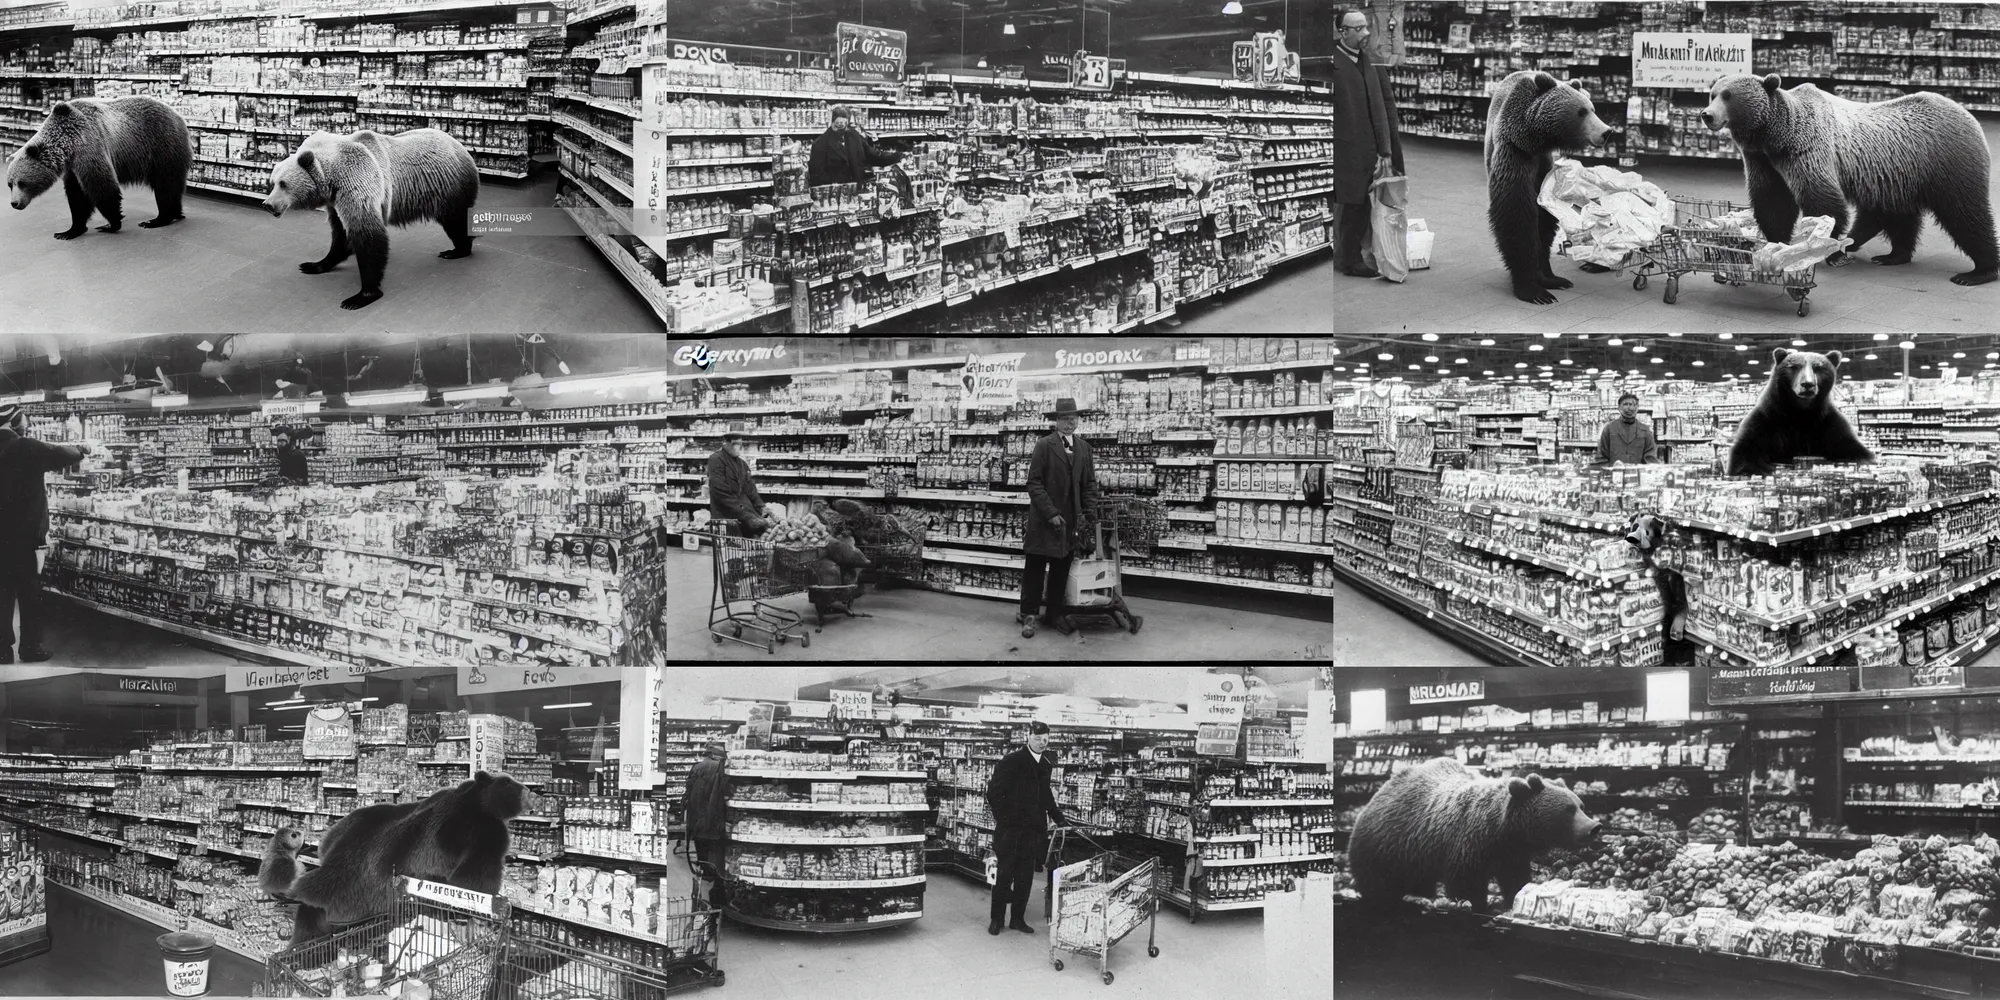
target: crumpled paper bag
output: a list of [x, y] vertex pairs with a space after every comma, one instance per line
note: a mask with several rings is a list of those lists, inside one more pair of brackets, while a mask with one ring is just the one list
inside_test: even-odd
[[1674, 206], [1663, 190], [1637, 173], [1602, 165], [1585, 168], [1580, 162], [1567, 158], [1557, 160], [1541, 187], [1537, 202], [1554, 216], [1571, 245], [1566, 252], [1573, 259], [1612, 268], [1624, 267], [1631, 251], [1657, 241], [1662, 229], [1674, 222]]
[[1788, 244], [1766, 242], [1753, 253], [1752, 266], [1756, 271], [1771, 272], [1800, 270], [1818, 264], [1846, 247], [1847, 239], [1832, 237], [1834, 220], [1826, 215], [1803, 218], [1794, 231], [1794, 241]]

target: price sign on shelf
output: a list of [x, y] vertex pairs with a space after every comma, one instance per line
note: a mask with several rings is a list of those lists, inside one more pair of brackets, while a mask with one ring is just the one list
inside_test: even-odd
[[1102, 91], [1110, 91], [1112, 77], [1110, 61], [1107, 57], [1091, 55], [1079, 51], [1075, 65], [1075, 73], [1072, 84], [1076, 89]]

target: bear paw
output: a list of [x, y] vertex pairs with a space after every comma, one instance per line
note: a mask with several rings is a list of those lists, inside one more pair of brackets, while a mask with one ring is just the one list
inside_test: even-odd
[[325, 261], [302, 262], [297, 266], [301, 272], [308, 274], [316, 274], [325, 273], [333, 269], [337, 265]]
[[379, 299], [383, 296], [383, 292], [378, 289], [373, 290], [364, 290], [343, 300], [340, 305], [346, 310], [356, 310], [362, 308]]
[[149, 229], [163, 227], [171, 224], [184, 218], [181, 214], [171, 217], [162, 216], [149, 221], [138, 223], [139, 227]]
[[54, 238], [61, 240], [69, 240], [73, 239], [87, 231], [87, 227], [76, 227], [69, 230], [53, 234]]
[[1907, 252], [1893, 252], [1886, 254], [1874, 255], [1870, 259], [1878, 265], [1892, 266], [1908, 264], [1912, 262], [1912, 255]]
[[1574, 283], [1569, 279], [1552, 274], [1544, 274], [1539, 279], [1541, 286], [1546, 289], [1569, 289], [1574, 287]]
[[1854, 256], [1844, 251], [1837, 251], [1828, 257], [1825, 262], [1828, 267], [1843, 267], [1853, 263]]
[[1953, 283], [1964, 286], [1978, 285], [2000, 280], [2000, 269], [1986, 269], [1984, 270], [1976, 270], [1955, 275], [1950, 279]]
[[1537, 285], [1525, 285], [1517, 283], [1514, 287], [1514, 294], [1517, 299], [1534, 304], [1552, 304], [1557, 301], [1556, 297]]
[[469, 247], [462, 250], [455, 248], [451, 250], [443, 251], [438, 254], [438, 257], [445, 259], [458, 259], [469, 257], [472, 252]]
[[1585, 262], [1579, 265], [1579, 269], [1585, 273], [1596, 274], [1609, 273], [1614, 269], [1592, 262]]
[[122, 222], [114, 221], [101, 226], [97, 227], [97, 231], [103, 233], [116, 233], [121, 231], [122, 226]]

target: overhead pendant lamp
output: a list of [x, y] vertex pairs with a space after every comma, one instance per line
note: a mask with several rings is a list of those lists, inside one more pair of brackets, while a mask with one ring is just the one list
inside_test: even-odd
[[1007, 22], [1003, 28], [1003, 34], [1008, 35], [1013, 35], [1017, 34], [1016, 27], [1012, 22]]
[[1237, 15], [1242, 13], [1243, 9], [1241, 3], [1236, 0], [1231, 0], [1222, 7], [1222, 13], [1226, 15]]

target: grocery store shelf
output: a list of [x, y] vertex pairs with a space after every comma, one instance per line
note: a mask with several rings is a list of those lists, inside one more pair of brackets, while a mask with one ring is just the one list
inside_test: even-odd
[[922, 917], [922, 912], [876, 914], [859, 921], [826, 922], [808, 921], [794, 921], [743, 914], [731, 908], [724, 910], [731, 920], [749, 926], [767, 929], [807, 931], [821, 933], [836, 933], [872, 930], [912, 922]]
[[797, 770], [750, 770], [728, 769], [726, 775], [734, 777], [769, 778], [823, 781], [842, 780], [852, 780], [867, 777], [877, 777], [922, 780], [929, 776], [926, 771], [833, 771]]
[[1257, 866], [1272, 866], [1296, 863], [1305, 863], [1332, 859], [1337, 855], [1330, 853], [1321, 853], [1292, 856], [1231, 859], [1201, 859], [1202, 867]]
[[2000, 490], [1986, 489], [1948, 498], [1929, 501], [1880, 513], [1777, 532], [1751, 530], [1700, 519], [1668, 514], [1664, 518], [1671, 523], [1727, 535], [1765, 544], [1778, 545], [1869, 526], [1894, 519], [1976, 501], [2000, 494]]
[[725, 804], [731, 808], [758, 810], [832, 812], [881, 812], [888, 813], [911, 812], [925, 812], [931, 809], [928, 803], [872, 803], [860, 804], [782, 801], [761, 801], [730, 799]]
[[927, 880], [925, 875], [863, 880], [838, 880], [784, 879], [745, 875], [733, 871], [728, 873], [728, 877], [748, 884], [774, 888], [790, 888], [819, 890], [885, 888], [923, 884]]
[[732, 842], [745, 843], [811, 845], [816, 846], [857, 846], [920, 843], [926, 839], [924, 834], [869, 837], [793, 837], [731, 832], [728, 837]]
[[1333, 798], [1263, 799], [1226, 799], [1208, 799], [1206, 805], [1213, 808], [1228, 807], [1259, 807], [1320, 806], [1330, 806], [1336, 804]]

